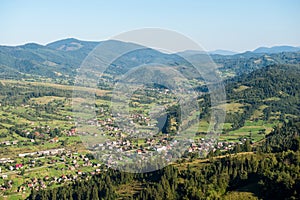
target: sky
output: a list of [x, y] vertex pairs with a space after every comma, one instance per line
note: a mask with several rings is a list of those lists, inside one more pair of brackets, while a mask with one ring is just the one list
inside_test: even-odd
[[41, 1], [37, 0], [0, 0], [0, 45], [19, 45], [31, 42], [46, 44], [57, 40], [71, 37], [83, 40], [98, 41], [105, 40], [120, 33], [135, 29], [151, 27], [173, 30], [185, 35], [198, 43], [206, 50], [224, 49], [241, 52], [263, 46], [287, 45], [300, 46], [300, 0], [253, 0], [249, 1], [237, 0], [157, 0], [100, 0], [96, 1], [62, 0]]

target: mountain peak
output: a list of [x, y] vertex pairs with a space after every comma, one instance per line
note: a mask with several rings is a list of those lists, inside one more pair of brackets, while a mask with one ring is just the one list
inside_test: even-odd
[[209, 54], [213, 54], [226, 55], [234, 55], [239, 53], [237, 52], [226, 50], [218, 49], [214, 51], [210, 51]]
[[56, 50], [69, 51], [73, 51], [78, 50], [84, 47], [91, 48], [91, 49], [95, 47], [95, 46], [100, 43], [98, 42], [82, 41], [75, 38], [66, 38], [68, 39], [64, 39], [53, 42], [46, 45], [48, 47]]
[[64, 39], [58, 40], [47, 44], [46, 46], [50, 46], [56, 43], [66, 43], [77, 42], [81, 42], [81, 41], [75, 38], [66, 38]]
[[65, 39], [53, 42], [46, 45], [47, 47], [58, 50], [68, 51], [72, 51], [80, 49], [83, 46], [81, 41], [74, 38], [69, 38]]
[[22, 45], [18, 46], [18, 47], [26, 49], [35, 49], [42, 48], [45, 46], [35, 43], [29, 43]]

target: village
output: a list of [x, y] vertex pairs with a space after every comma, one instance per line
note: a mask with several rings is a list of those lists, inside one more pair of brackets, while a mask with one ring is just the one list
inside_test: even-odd
[[[114, 116], [107, 102], [103, 102], [97, 106], [97, 117], [82, 121], [78, 118], [74, 125], [74, 117], [68, 114], [62, 117], [64, 121], [63, 124], [68, 124], [67, 128], [62, 128], [64, 125], [56, 126], [32, 122], [20, 129], [14, 129], [14, 133], [22, 137], [14, 137], [10, 140], [1, 140], [0, 145], [3, 149], [0, 159], [0, 193], [27, 193], [31, 190], [38, 190], [75, 181], [79, 179], [85, 180], [110, 168], [115, 168], [119, 165], [126, 162], [133, 163], [139, 160], [146, 160], [152, 157], [161, 156], [165, 157], [168, 163], [174, 161], [174, 158], [181, 158], [188, 159], [193, 155], [200, 157], [205, 157], [210, 151], [228, 151], [233, 149], [236, 144], [245, 142], [243, 140], [237, 141], [218, 141], [214, 138], [206, 137], [205, 133], [198, 134], [196, 131], [192, 137], [180, 138], [176, 128], [177, 123], [175, 118], [170, 119], [169, 122], [171, 127], [168, 133], [162, 131], [164, 124], [167, 123], [167, 118], [162, 117], [165, 112], [160, 110], [153, 114], [150, 113], [151, 98], [160, 95], [159, 102], [166, 110], [169, 105], [175, 105], [170, 102], [171, 97], [168, 89], [148, 89], [136, 94], [133, 97], [130, 106], [130, 112], [127, 119], [128, 123], [125, 127], [119, 126], [116, 122], [117, 118], [123, 114], [117, 112]], [[83, 126], [81, 126], [83, 121], [86, 125], [95, 127], [94, 131], [90, 131]], [[5, 148], [14, 149], [20, 149], [17, 151], [13, 151], [6, 156]], [[19, 151], [21, 148], [31, 147], [36, 150]], [[92, 109], [87, 105], [81, 105], [87, 109]], [[158, 127], [159, 120], [162, 120], [160, 127]], [[142, 98], [144, 92], [148, 93]], [[78, 151], [79, 146], [84, 147]], [[167, 99], [165, 95], [169, 95]]]
[[[18, 186], [18, 192], [22, 192], [28, 189], [34, 189], [38, 190], [42, 188], [46, 188], [54, 184], [61, 184], [70, 181], [74, 181], [80, 178], [84, 179], [91, 175], [99, 173], [103, 167], [91, 154], [85, 154], [73, 153], [63, 148], [58, 149], [50, 149], [45, 151], [41, 151], [28, 153], [19, 154], [18, 158], [13, 159], [9, 158], [0, 158], [0, 175], [2, 180], [4, 180], [4, 184], [0, 185], [0, 191], [5, 191], [11, 188], [13, 183], [15, 180], [9, 179], [13, 176], [20, 176], [21, 179], [26, 179], [23, 183]], [[50, 175], [41, 176], [42, 174], [38, 176], [31, 176], [30, 173], [38, 170], [55, 171], [62, 172], [57, 174], [57, 176], [48, 176]]]
[[[113, 118], [108, 118], [105, 120], [99, 120], [97, 125], [104, 129], [103, 135], [108, 134], [110, 138], [103, 142], [95, 144], [85, 153], [73, 152], [65, 148], [58, 148], [32, 152], [23, 153], [19, 153], [16, 158], [0, 158], [0, 177], [4, 182], [0, 186], [0, 190], [3, 191], [10, 189], [13, 183], [10, 177], [16, 175], [21, 177], [34, 171], [42, 169], [62, 172], [56, 175], [34, 176], [28, 176], [22, 184], [18, 185], [18, 192], [23, 192], [27, 190], [34, 189], [38, 190], [49, 187], [55, 184], [60, 184], [71, 181], [74, 181], [80, 178], [85, 179], [104, 170], [106, 166], [110, 167], [114, 167], [118, 164], [118, 160], [113, 160], [116, 158], [112, 156], [107, 157], [108, 153], [112, 155], [122, 153], [125, 157], [140, 156], [139, 158], [143, 160], [146, 156], [161, 155], [165, 155], [177, 148], [178, 141], [168, 134], [162, 134], [148, 138], [143, 139], [132, 137], [128, 134], [124, 133], [119, 129], [113, 126]], [[185, 147], [185, 154], [192, 153], [197, 153], [200, 155], [205, 155], [210, 151], [217, 151], [215, 150], [225, 151], [233, 149], [236, 142], [217, 142], [213, 139], [206, 139], [204, 137], [193, 140], [189, 140], [188, 146]], [[69, 137], [75, 137], [90, 134], [85, 132], [78, 132], [74, 128], [64, 133]], [[132, 120], [138, 122], [144, 122], [149, 119], [140, 115], [132, 115]], [[106, 160], [102, 159], [96, 159], [92, 154], [96, 152], [101, 152], [101, 154], [106, 156]], [[6, 141], [1, 145], [17, 145], [19, 141]], [[60, 137], [56, 136], [47, 142], [58, 142]], [[98, 134], [92, 134], [96, 139]], [[29, 140], [34, 143], [34, 138]], [[122, 157], [118, 157], [119, 161], [122, 160]], [[242, 144], [242, 141], [238, 143]]]

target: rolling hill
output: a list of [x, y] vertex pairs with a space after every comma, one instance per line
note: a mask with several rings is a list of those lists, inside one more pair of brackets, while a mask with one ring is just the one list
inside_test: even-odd
[[[75, 76], [79, 67], [88, 54], [98, 45], [104, 44], [106, 42], [110, 43], [112, 52], [117, 52], [121, 49], [127, 48], [135, 44], [118, 41], [104, 41], [100, 42], [82, 41], [72, 38], [65, 39], [53, 42], [44, 46], [39, 44], [31, 43], [19, 46], [0, 46], [0, 78], [7, 79], [33, 79], [37, 80], [44, 79], [50, 79], [55, 82], [68, 79], [72, 80]], [[283, 47], [261, 48], [251, 52], [247, 52], [240, 54], [233, 54], [236, 52], [220, 51], [209, 52], [212, 58], [216, 63], [223, 77], [229, 77], [240, 74], [247, 73], [265, 66], [276, 64], [298, 64], [300, 60], [300, 52], [294, 52], [298, 49], [296, 47], [282, 46]], [[193, 70], [185, 67], [190, 65], [185, 60], [181, 58], [182, 55], [195, 58], [204, 52], [191, 51], [187, 51], [176, 54], [167, 54], [148, 48], [144, 48], [127, 54], [116, 60], [107, 72], [116, 75], [123, 73], [136, 66], [143, 64], [158, 63], [176, 67], [181, 71], [190, 75], [194, 74]]]

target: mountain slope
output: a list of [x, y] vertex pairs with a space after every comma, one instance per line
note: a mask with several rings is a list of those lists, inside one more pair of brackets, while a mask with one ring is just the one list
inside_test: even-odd
[[269, 47], [271, 48], [265, 47], [260, 47], [254, 50], [253, 53], [265, 53], [269, 54], [274, 53], [291, 52], [296, 52], [300, 51], [300, 48], [299, 47], [287, 46], [276, 46], [272, 47]]
[[91, 50], [97, 46], [100, 42], [99, 42], [81, 41], [77, 39], [73, 38], [67, 38], [69, 39], [65, 39], [53, 42], [46, 45], [46, 47], [48, 47], [52, 49], [66, 51], [75, 51], [83, 48], [86, 50]]
[[217, 50], [208, 52], [210, 53], [208, 54], [212, 54], [227, 55], [234, 55], [239, 53], [237, 52], [226, 50], [219, 49]]
[[[36, 75], [48, 77], [55, 78], [57, 73], [67, 75], [74, 73], [76, 69], [81, 62], [82, 58], [78, 56], [73, 55], [66, 52], [59, 51], [49, 48], [45, 46], [34, 44], [27, 44], [22, 46], [12, 47], [8, 47], [0, 46], [0, 65], [2, 65], [10, 68], [16, 70], [22, 74]], [[2, 75], [5, 77], [5, 74]]]
[[271, 65], [283, 65], [287, 64], [292, 65], [300, 65], [300, 52], [287, 52], [272, 54], [258, 54], [251, 52], [247, 52], [231, 56], [211, 55], [212, 59], [219, 65], [219, 69], [225, 77], [239, 75], [251, 72], [264, 67]]
[[[57, 81], [69, 79], [74, 79], [82, 62], [91, 51], [98, 45], [107, 44], [105, 41], [99, 42], [82, 41], [72, 38], [51, 42], [45, 46], [33, 43], [13, 47], [11, 46], [0, 46], [0, 78], [8, 78], [19, 79], [23, 78], [46, 79], [50, 78], [52, 80]], [[270, 54], [265, 54], [250, 52], [246, 52], [241, 54], [227, 55], [219, 55], [222, 54], [230, 54], [235, 52], [227, 52], [221, 51], [209, 52], [218, 54], [211, 54], [212, 59], [216, 62], [223, 77], [230, 77], [253, 71], [272, 64], [289, 64], [298, 65], [300, 62], [300, 52], [286, 52]], [[173, 66], [181, 72], [191, 77], [199, 78], [199, 76], [181, 56], [187, 57], [200, 58], [204, 52], [190, 50], [176, 54], [167, 54], [148, 48], [144, 48], [124, 55], [113, 63], [107, 72], [116, 75], [124, 73], [132, 68], [143, 64], [156, 63]], [[130, 49], [130, 45], [137, 45], [135, 44], [118, 41], [109, 41], [111, 45], [110, 51], [114, 53], [119, 52], [123, 49]], [[273, 47], [277, 49], [293, 50], [293, 48], [287, 47]], [[264, 50], [257, 50], [258, 52]]]
[[[255, 71], [251, 73], [242, 75], [226, 81], [226, 86], [227, 98], [229, 102], [236, 102], [244, 105], [244, 113], [235, 114], [236, 119], [235, 122], [236, 128], [243, 126], [245, 120], [261, 120], [267, 121], [270, 120], [279, 120], [283, 121], [285, 119], [300, 116], [300, 83], [299, 79], [300, 75], [300, 66], [280, 65], [273, 65]], [[263, 113], [255, 117], [253, 114], [259, 110]], [[232, 117], [231, 115], [226, 117]]]

